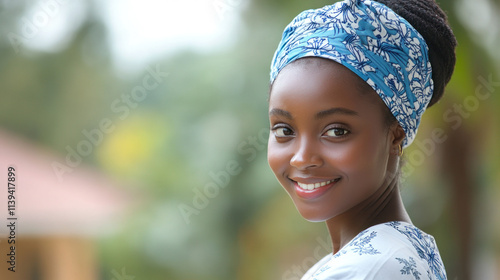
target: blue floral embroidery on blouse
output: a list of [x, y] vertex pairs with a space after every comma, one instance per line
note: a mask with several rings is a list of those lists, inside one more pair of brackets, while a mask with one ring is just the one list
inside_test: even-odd
[[420, 276], [421, 274], [417, 269], [415, 260], [411, 257], [409, 257], [409, 260], [407, 260], [403, 258], [395, 258], [402, 264], [404, 264], [403, 268], [400, 270], [401, 274], [406, 275], [413, 275], [415, 280], [420, 280]]
[[380, 254], [380, 252], [376, 249], [375, 249], [371, 243], [371, 240], [377, 236], [377, 232], [371, 232], [369, 236], [363, 237], [362, 235], [357, 238], [357, 239], [353, 241], [351, 250], [355, 253], [362, 255], [367, 254], [371, 255]]
[[445, 280], [446, 278], [444, 266], [442, 262], [437, 248], [433, 237], [424, 233], [424, 232], [417, 228], [411, 225], [404, 225], [399, 222], [392, 222], [387, 224], [406, 236], [411, 243], [414, 247], [418, 254], [420, 258], [426, 261], [429, 265], [431, 271], [428, 271], [428, 274], [433, 274], [440, 280]]
[[[302, 280], [360, 279], [402, 279], [429, 280], [446, 280], [446, 272], [433, 237], [425, 233], [411, 224], [403, 222], [388, 222], [388, 223], [376, 225], [363, 231], [356, 236], [337, 253], [326, 257], [319, 262], [305, 274]], [[395, 275], [400, 275], [400, 278]]]
[[373, 238], [377, 237], [377, 232], [373, 231], [370, 232], [369, 236], [364, 236], [370, 231], [366, 230], [357, 235], [346, 247], [348, 247], [343, 249], [338, 252], [332, 257], [337, 258], [349, 252], [355, 253], [359, 255], [370, 255], [381, 254], [377, 249], [375, 249], [371, 243]]

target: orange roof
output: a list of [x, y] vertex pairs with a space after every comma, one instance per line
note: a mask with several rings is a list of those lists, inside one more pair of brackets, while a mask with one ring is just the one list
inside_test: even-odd
[[[22, 138], [0, 129], [0, 185], [3, 189], [0, 193], [0, 215], [3, 223], [7, 222], [8, 211], [7, 206], [8, 195], [7, 190], [8, 167], [12, 165], [15, 169], [16, 186], [15, 193], [15, 217], [17, 217], [17, 235], [100, 235], [116, 226], [117, 218], [122, 217], [125, 211], [131, 205], [131, 196], [124, 191], [119, 189], [117, 184], [106, 178], [102, 173], [83, 164], [75, 167], [72, 172], [66, 172], [60, 181], [52, 165], [55, 161], [65, 165], [65, 158], [58, 156], [49, 150]], [[8, 227], [2, 226], [0, 230], [1, 235], [7, 234]]]

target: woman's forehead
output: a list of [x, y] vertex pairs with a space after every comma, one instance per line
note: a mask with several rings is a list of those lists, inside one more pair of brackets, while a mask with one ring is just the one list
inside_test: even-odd
[[339, 100], [339, 98], [354, 101], [367, 99], [371, 102], [375, 101], [379, 99], [375, 92], [361, 78], [344, 66], [333, 61], [317, 58], [305, 58], [297, 61], [286, 66], [278, 76], [275, 81], [271, 90], [270, 102], [274, 100], [283, 98], [304, 99], [309, 99], [316, 98], [323, 102]]
[[343, 66], [334, 62], [330, 63], [316, 62], [309, 63], [303, 62], [295, 64], [293, 63], [284, 68], [276, 80], [271, 91], [269, 106], [270, 111], [276, 111], [283, 110], [291, 114], [292, 116], [297, 114], [311, 117], [316, 116], [319, 112], [335, 109], [342, 109], [335, 111], [340, 112], [352, 111], [361, 116], [372, 117], [377, 114], [381, 114], [381, 109], [386, 105], [378, 97], [375, 92], [367, 92], [360, 84], [365, 83], [358, 76]]

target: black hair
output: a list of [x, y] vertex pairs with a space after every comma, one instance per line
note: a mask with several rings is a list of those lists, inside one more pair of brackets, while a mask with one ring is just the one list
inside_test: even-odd
[[434, 88], [433, 95], [428, 106], [429, 107], [433, 105], [440, 100], [443, 95], [445, 87], [451, 78], [454, 68], [456, 60], [455, 49], [457, 42], [452, 30], [449, 25], [446, 14], [438, 5], [435, 0], [375, 0], [385, 5], [391, 9], [400, 16], [407, 20], [423, 37], [429, 48], [429, 58], [432, 68], [432, 77], [434, 84]]

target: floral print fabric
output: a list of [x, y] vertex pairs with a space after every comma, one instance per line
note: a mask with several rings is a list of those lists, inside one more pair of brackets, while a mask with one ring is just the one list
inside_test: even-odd
[[358, 235], [335, 254], [329, 254], [310, 269], [301, 280], [363, 279], [399, 279], [430, 280], [447, 280], [445, 269], [435, 242], [434, 238], [412, 225], [404, 222], [391, 222], [371, 227]]

